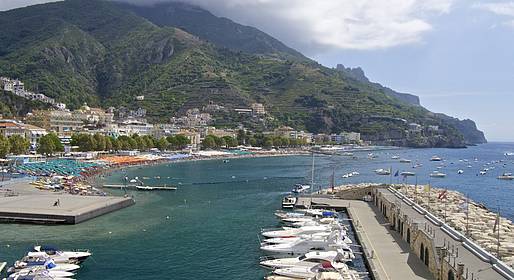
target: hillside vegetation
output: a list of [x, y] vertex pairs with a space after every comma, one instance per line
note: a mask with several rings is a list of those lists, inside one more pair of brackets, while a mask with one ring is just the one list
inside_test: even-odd
[[[32, 6], [0, 13], [0, 75], [23, 79], [28, 87], [75, 108], [85, 102], [94, 106], [111, 107], [146, 108], [150, 120], [163, 121], [190, 108], [201, 107], [211, 102], [223, 105], [230, 110], [237, 107], [246, 107], [255, 102], [263, 103], [273, 118], [268, 124], [274, 126], [283, 124], [317, 133], [339, 132], [344, 130], [362, 132], [365, 139], [412, 146], [440, 146], [459, 147], [468, 142], [455, 124], [419, 106], [413, 106], [386, 93], [380, 85], [356, 79], [343, 71], [327, 68], [305, 57], [255, 28], [241, 26], [226, 19], [220, 19], [205, 11], [202, 17], [189, 17], [183, 3], [179, 8], [172, 6], [172, 19], [163, 19], [161, 14], [150, 8], [129, 8], [125, 5], [97, 0], [69, 0], [61, 2]], [[438, 135], [427, 134], [412, 136], [405, 134], [409, 122], [441, 127]], [[236, 126], [229, 113], [216, 120], [228, 126]], [[145, 95], [144, 101], [135, 101], [137, 95]], [[217, 28], [223, 28], [217, 33], [210, 32]], [[153, 9], [167, 11], [161, 6]]]

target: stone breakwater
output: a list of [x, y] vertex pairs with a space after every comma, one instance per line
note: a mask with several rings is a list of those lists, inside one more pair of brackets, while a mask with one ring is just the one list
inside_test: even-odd
[[498, 213], [490, 210], [482, 205], [472, 201], [459, 192], [440, 188], [430, 188], [426, 186], [400, 185], [402, 186], [396, 186], [401, 192], [449, 225], [474, 241], [483, 248], [499, 258], [511, 267], [514, 267], [514, 225], [512, 221], [502, 217], [498, 217]]

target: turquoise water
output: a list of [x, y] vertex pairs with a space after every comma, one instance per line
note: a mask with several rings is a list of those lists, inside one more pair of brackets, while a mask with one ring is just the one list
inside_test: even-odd
[[[135, 206], [77, 225], [67, 226], [0, 225], [0, 260], [12, 262], [22, 256], [27, 248], [35, 242], [56, 245], [63, 248], [87, 248], [93, 251], [93, 258], [86, 262], [78, 275], [77, 279], [98, 279], [100, 274], [104, 280], [116, 279], [261, 279], [267, 272], [257, 266], [260, 255], [258, 235], [260, 228], [277, 226], [272, 213], [280, 207], [280, 198], [296, 183], [310, 181], [311, 156], [229, 160], [226, 164], [220, 160], [188, 162], [130, 169], [125, 172], [120, 171], [105, 179], [109, 183], [120, 183], [124, 177], [161, 177], [157, 179], [146, 180], [148, 184], [174, 184], [180, 188], [174, 192], [132, 192], [137, 202]], [[484, 202], [488, 207], [495, 208], [499, 205], [503, 216], [514, 219], [514, 207], [510, 206], [514, 198], [514, 182], [496, 180], [496, 176], [504, 172], [514, 172], [514, 158], [507, 158], [502, 155], [508, 151], [514, 151], [514, 144], [489, 144], [458, 150], [441, 149], [399, 150], [378, 152], [379, 157], [374, 160], [367, 159], [367, 153], [356, 153], [359, 159], [335, 156], [320, 156], [316, 158], [316, 181], [327, 186], [334, 167], [337, 183], [378, 182], [389, 182], [389, 177], [376, 176], [372, 171], [378, 168], [390, 168], [418, 172], [418, 183], [427, 183], [430, 179], [428, 175], [439, 163], [428, 161], [431, 156], [438, 155], [446, 159], [447, 166], [440, 170], [448, 174], [448, 178], [431, 180], [432, 185], [456, 189], [468, 194], [474, 200]], [[394, 154], [422, 162], [424, 167], [416, 169], [389, 158]], [[484, 164], [493, 160], [507, 160], [499, 164], [485, 176], [475, 176]], [[362, 175], [344, 180], [341, 174], [357, 170]], [[467, 164], [458, 159], [469, 159], [473, 168], [467, 168]], [[457, 176], [457, 169], [463, 169], [465, 173]]]

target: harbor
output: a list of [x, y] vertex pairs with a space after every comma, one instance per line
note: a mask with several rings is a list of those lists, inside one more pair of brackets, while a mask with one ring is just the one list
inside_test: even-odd
[[[11, 264], [20, 258], [32, 243], [53, 244], [65, 248], [87, 248], [94, 252], [95, 264], [86, 266], [77, 273], [76, 279], [97, 279], [97, 275], [104, 275], [104, 279], [130, 279], [135, 266], [141, 279], [167, 278], [172, 271], [175, 280], [191, 279], [191, 270], [197, 279], [262, 279], [271, 273], [260, 266], [261, 257], [269, 255], [262, 251], [258, 237], [262, 229], [280, 225], [274, 214], [281, 206], [281, 200], [299, 183], [304, 190], [311, 181], [312, 156], [303, 156], [230, 159], [226, 164], [223, 158], [208, 160], [188, 160], [164, 164], [124, 167], [97, 179], [92, 186], [120, 198], [126, 194], [134, 198], [136, 205], [74, 225], [48, 226], [17, 224], [0, 224], [2, 235], [0, 260]], [[371, 160], [366, 152], [355, 152], [353, 157], [316, 155], [314, 171], [314, 185], [307, 193], [316, 192], [321, 185], [324, 194], [313, 198], [313, 208], [332, 208], [342, 215], [340, 220], [347, 228], [347, 235], [357, 246], [351, 246], [356, 257], [364, 261], [363, 265], [347, 264], [349, 268], [362, 273], [358, 277], [374, 279], [405, 279], [399, 276], [404, 274], [413, 279], [437, 279], [420, 258], [419, 249], [412, 249], [407, 241], [407, 225], [404, 221], [403, 238], [399, 231], [391, 229], [392, 217], [389, 209], [387, 220], [373, 200], [363, 201], [368, 194], [361, 186], [389, 186], [390, 180], [394, 186], [413, 185], [416, 177], [393, 177], [397, 170], [415, 172], [419, 184], [418, 203], [423, 204], [424, 187], [428, 182], [428, 175], [442, 163], [447, 165], [439, 170], [448, 176], [431, 180], [432, 201], [429, 206], [435, 210], [437, 197], [442, 190], [458, 191], [478, 205], [484, 204], [495, 214], [498, 198], [501, 208], [501, 218], [512, 220], [512, 209], [507, 206], [512, 197], [509, 181], [498, 180], [495, 175], [511, 170], [510, 165], [497, 171], [505, 162], [496, 164], [496, 170], [490, 168], [487, 175], [475, 176], [488, 163], [501, 158], [505, 149], [500, 147], [498, 152], [491, 151], [489, 145], [463, 150], [392, 150], [375, 152]], [[131, 180], [137, 177], [148, 186], [178, 186], [177, 191], [138, 191], [134, 189], [102, 188], [102, 185], [125, 185], [126, 177]], [[463, 266], [464, 279], [506, 279], [480, 273], [495, 271], [490, 263], [483, 261], [477, 270], [468, 265]], [[451, 250], [451, 243], [445, 260], [458, 270], [458, 263], [464, 254], [462, 248]], [[60, 190], [42, 189], [28, 183], [26, 187], [41, 194], [60, 196]], [[159, 271], [140, 264], [166, 263], [167, 270]], [[344, 197], [336, 197], [339, 188], [354, 187]], [[389, 176], [378, 175], [373, 171], [381, 168], [393, 170]], [[413, 160], [410, 165], [390, 158], [395, 155]], [[120, 247], [129, 254], [131, 258], [119, 258]], [[436, 153], [444, 160], [440, 162], [429, 161]], [[300, 196], [298, 207], [311, 201]], [[402, 210], [410, 217], [411, 213], [407, 211], [407, 205], [402, 205]], [[329, 185], [335, 172], [334, 189]], [[449, 194], [447, 205], [454, 204]], [[500, 225], [501, 234], [508, 227]], [[411, 168], [419, 163], [423, 163], [423, 167]], [[413, 189], [400, 192], [414, 194]], [[457, 174], [458, 169], [463, 169], [465, 174]], [[458, 161], [469, 158], [471, 163]], [[437, 254], [429, 252], [429, 259]], [[417, 227], [424, 231], [423, 223]], [[11, 189], [6, 181], [4, 188]], [[412, 226], [411, 233], [413, 239], [414, 230]], [[492, 256], [497, 252], [493, 247]]]
[[[505, 262], [472, 240], [437, 217], [402, 193], [401, 188], [375, 184], [360, 184], [359, 186], [351, 185], [339, 187], [337, 191], [329, 196], [314, 197], [308, 196], [300, 197], [295, 207], [311, 209], [321, 208], [328, 209], [345, 209], [356, 226], [365, 254], [370, 265], [375, 279], [440, 279], [444, 280], [457, 279], [514, 279], [514, 272], [510, 257], [504, 257]], [[470, 226], [475, 229], [478, 221]], [[501, 247], [505, 250], [510, 247]], [[511, 241], [510, 237], [506, 238]]]

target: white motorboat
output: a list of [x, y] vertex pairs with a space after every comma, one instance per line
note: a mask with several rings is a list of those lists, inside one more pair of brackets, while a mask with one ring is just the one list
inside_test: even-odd
[[260, 249], [268, 253], [275, 255], [290, 256], [299, 255], [304, 254], [311, 251], [328, 251], [338, 249], [345, 249], [349, 250], [348, 258], [354, 258], [353, 251], [350, 249], [348, 244], [343, 241], [344, 240], [337, 235], [335, 236], [330, 236], [327, 238], [313, 239], [305, 240], [301, 239], [291, 242], [287, 243], [271, 244], [264, 244]]
[[442, 178], [446, 177], [446, 174], [438, 171], [435, 171], [429, 174], [431, 175], [428, 176], [432, 177], [437, 178]]
[[507, 152], [503, 155], [508, 156], [514, 156], [514, 152]]
[[296, 184], [291, 191], [293, 193], [298, 194], [307, 192], [311, 187], [310, 185]]
[[441, 158], [437, 156], [432, 156], [430, 160], [431, 161], [442, 161], [442, 158]]
[[312, 234], [316, 233], [321, 232], [331, 231], [344, 229], [344, 226], [337, 223], [333, 223], [335, 224], [326, 225], [306, 226], [298, 228], [288, 227], [282, 227], [282, 229], [276, 230], [262, 231], [262, 235], [267, 238], [285, 237], [292, 236], [296, 236]]
[[289, 237], [284, 237], [272, 238], [264, 239], [261, 245], [272, 244], [277, 244], [290, 243], [295, 242], [299, 240], [320, 240], [329, 238], [330, 236], [334, 234], [340, 236], [338, 237], [342, 239], [342, 241], [348, 244], [352, 244], [354, 242], [347, 236], [347, 232], [344, 230], [339, 230], [341, 231], [329, 232], [323, 232], [307, 235], [302, 235], [294, 237], [295, 236]]
[[408, 159], [402, 158], [404, 159], [400, 159], [399, 162], [402, 163], [411, 163], [412, 161]]
[[400, 159], [400, 156], [396, 155], [394, 155], [390, 158], [393, 159]]
[[[18, 279], [15, 277], [19, 277], [21, 279], [30, 279], [26, 277], [35, 276], [47, 276], [52, 277], [49, 279], [60, 278], [65, 278], [74, 276], [75, 274], [71, 272], [63, 271], [56, 270], [56, 271], [52, 270], [48, 270], [39, 268], [33, 268], [35, 269], [30, 269], [10, 274], [10, 277], [13, 277], [13, 279]], [[37, 279], [39, 278], [34, 278]], [[43, 279], [45, 278], [40, 278]]]
[[391, 175], [391, 170], [389, 169], [378, 169], [374, 171], [377, 175]]
[[401, 172], [400, 175], [404, 177], [413, 176], [414, 176], [417, 174], [413, 172], [403, 171], [405, 172]]
[[280, 219], [290, 218], [305, 217], [305, 212], [288, 212], [280, 210], [279, 210], [275, 212], [275, 216]]
[[502, 175], [498, 176], [498, 179], [503, 180], [514, 180], [514, 177], [512, 173], [503, 173]]
[[299, 266], [304, 266], [311, 267], [321, 263], [326, 262], [334, 263], [341, 262], [343, 263], [349, 261], [348, 259], [344, 258], [344, 252], [335, 250], [333, 251], [329, 251], [321, 252], [317, 251], [311, 252], [301, 255], [297, 257], [287, 258], [268, 259], [260, 262], [260, 265], [268, 269], [273, 269], [290, 267]]
[[289, 196], [287, 196], [282, 199], [282, 208], [288, 209], [292, 209], [296, 205], [297, 199], [297, 197]]
[[[353, 270], [350, 270], [346, 264], [342, 263], [337, 264], [328, 262], [324, 262], [311, 267], [301, 266], [296, 266], [276, 269], [272, 272], [275, 274], [281, 276], [291, 277], [299, 279], [312, 279], [316, 277], [319, 273], [324, 272], [331, 272], [338, 273], [342, 275], [349, 274], [358, 276], [357, 272]], [[335, 264], [338, 267], [334, 267]]]
[[86, 250], [82, 251], [62, 251], [54, 247], [46, 246], [35, 246], [32, 251], [27, 254], [27, 256], [36, 256], [41, 253], [43, 252], [45, 253], [56, 262], [58, 262], [57, 259], [60, 259], [67, 258], [71, 260], [75, 260], [78, 262], [82, 262], [92, 255], [89, 251]]
[[465, 172], [463, 170], [459, 170], [458, 169], [457, 174], [462, 174]]
[[79, 270], [80, 266], [75, 264], [69, 263], [57, 263], [51, 259], [41, 259], [39, 258], [35, 259], [32, 257], [25, 257], [21, 260], [15, 262], [13, 267], [9, 269], [11, 272], [26, 271], [37, 269], [37, 268], [42, 269], [46, 269], [50, 271], [65, 271], [69, 272]]

